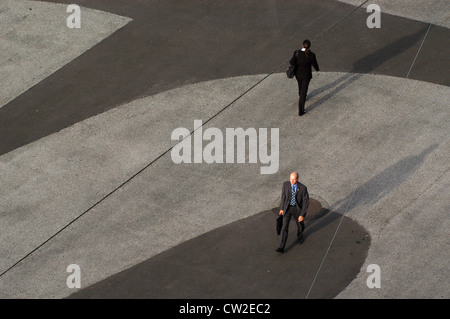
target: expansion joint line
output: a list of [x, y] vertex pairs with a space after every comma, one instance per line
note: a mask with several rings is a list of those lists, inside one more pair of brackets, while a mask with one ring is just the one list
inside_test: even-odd
[[[379, 146], [381, 139], [385, 132], [388, 126], [386, 121], [383, 129], [380, 131], [376, 141], [372, 149], [369, 154], [369, 158], [362, 168], [361, 174], [356, 187], [352, 193], [338, 224], [335, 232], [333, 236], [322, 260], [320, 264], [305, 298], [308, 299], [313, 287], [327, 257], [333, 243], [339, 230], [345, 215], [348, 211], [350, 205], [353, 201], [354, 196], [359, 188], [363, 178], [365, 175], [372, 158], [374, 154], [375, 149]], [[405, 77], [405, 79], [408, 79], [415, 62], [421, 51], [423, 45], [433, 24], [436, 18], [440, 8], [443, 0], [441, 0], [437, 11], [435, 16], [432, 21], [429, 25], [427, 30], [417, 51], [415, 56]], [[387, 116], [387, 120], [392, 118], [392, 112], [394, 108], [390, 108], [389, 113]]]
[[[0, 274], [0, 278], [43, 246], [62, 232], [90, 211], [112, 195], [122, 187], [128, 183], [158, 160], [171, 151], [174, 146], [172, 146], [157, 157], [145, 166], [99, 200], [94, 204], [55, 233], [46, 240], [16, 262]], [[289, 59], [287, 59], [268, 74], [266, 75], [252, 86], [204, 122], [202, 126], [189, 133], [183, 140], [194, 133], [198, 129], [199, 129], [216, 117], [231, 106], [273, 74], [289, 61]], [[358, 6], [337, 21], [327, 29], [317, 36], [312, 39], [313, 42], [317, 40], [330, 31], [348, 17], [354, 12], [365, 4], [369, 0], [366, 0]]]

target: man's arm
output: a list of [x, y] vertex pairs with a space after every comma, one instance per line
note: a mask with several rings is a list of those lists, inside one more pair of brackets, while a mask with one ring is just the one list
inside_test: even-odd
[[305, 189], [302, 195], [302, 208], [301, 213], [300, 215], [304, 218], [306, 215], [309, 205], [309, 196], [306, 186]]
[[313, 56], [313, 59], [312, 64], [316, 71], [319, 71], [319, 67], [316, 57], [315, 53]]
[[302, 204], [302, 209], [298, 218], [298, 222], [302, 222], [304, 219], [306, 215], [308, 207], [309, 207], [309, 195], [306, 187], [305, 186], [304, 190], [301, 195], [303, 197], [301, 198]]
[[284, 185], [283, 183], [282, 190], [280, 206], [280, 210], [279, 215], [283, 215], [284, 213], [283, 206], [286, 199], [286, 194], [284, 190]]
[[293, 64], [293, 66], [297, 64], [298, 50], [294, 52], [293, 57], [289, 60], [291, 61], [289, 61], [292, 66]]

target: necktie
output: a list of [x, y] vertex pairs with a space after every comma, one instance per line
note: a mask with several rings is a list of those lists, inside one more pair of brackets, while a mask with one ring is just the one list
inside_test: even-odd
[[295, 196], [294, 186], [292, 184], [291, 189], [291, 197], [290, 204], [291, 206], [295, 206], [296, 205]]

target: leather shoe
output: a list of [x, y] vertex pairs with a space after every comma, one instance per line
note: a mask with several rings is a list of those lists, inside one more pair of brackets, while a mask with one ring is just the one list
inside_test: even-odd
[[299, 115], [300, 116], [302, 116], [307, 113], [304, 112], [300, 112]]
[[301, 237], [297, 239], [296, 243], [300, 245], [303, 244], [304, 240], [303, 237]]
[[276, 251], [280, 253], [284, 253], [284, 249], [282, 248], [277, 248]]

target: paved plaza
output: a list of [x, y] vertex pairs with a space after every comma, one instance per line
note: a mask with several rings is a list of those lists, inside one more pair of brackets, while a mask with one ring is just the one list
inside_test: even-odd
[[[450, 0], [384, 1], [335, 0], [267, 1], [256, 0], [172, 1], [79, 0], [81, 28], [68, 27], [68, 1], [3, 0], [0, 4], [0, 238], [0, 298], [260, 298], [279, 299], [328, 298], [449, 298], [450, 190], [450, 71], [449, 54]], [[175, 163], [174, 153], [179, 141], [170, 137], [178, 127], [191, 131], [194, 160], [196, 135], [208, 143], [194, 125], [202, 121], [201, 132], [223, 132], [230, 128], [256, 129], [260, 142], [262, 129], [268, 129], [268, 147], [275, 152], [275, 140], [280, 154], [269, 163], [275, 172], [260, 173], [270, 165], [262, 160], [261, 143], [254, 163], [249, 145], [244, 161]], [[299, 171], [300, 182], [307, 186], [312, 201], [305, 221], [305, 243], [296, 246], [293, 222], [285, 254], [275, 252], [280, 240], [275, 230], [282, 185], [292, 171]], [[297, 81], [285, 77], [289, 59], [304, 39], [310, 39], [321, 70], [312, 74], [304, 117], [297, 116]], [[368, 28], [368, 4], [380, 5], [381, 28]], [[68, 265], [79, 265], [82, 288], [68, 288]], [[371, 265], [380, 267], [381, 288], [368, 288]]]

